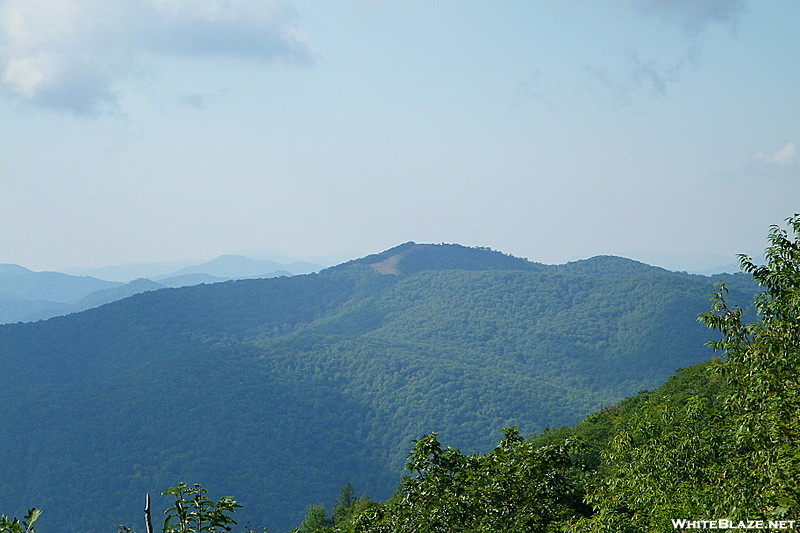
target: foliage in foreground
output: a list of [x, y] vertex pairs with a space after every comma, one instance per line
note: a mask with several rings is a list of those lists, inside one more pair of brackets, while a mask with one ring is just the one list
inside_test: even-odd
[[[324, 508], [317, 506], [310, 507], [306, 519], [294, 533], [375, 532], [428, 532], [451, 531], [527, 533], [533, 531], [560, 531], [560, 524], [572, 521], [588, 513], [589, 509], [582, 501], [580, 487], [584, 484], [585, 470], [582, 460], [583, 448], [571, 439], [556, 444], [542, 445], [522, 438], [516, 428], [506, 428], [501, 442], [487, 454], [463, 454], [455, 448], [441, 446], [435, 433], [416, 440], [405, 467], [414, 474], [405, 478], [394, 496], [384, 504], [367, 503], [358, 511], [355, 504], [339, 513], [342, 517], [337, 519], [337, 506], [332, 520], [324, 520]], [[322, 515], [323, 520], [313, 520]]]
[[10, 519], [5, 515], [0, 515], [0, 533], [35, 533], [34, 524], [40, 515], [41, 514], [41, 510], [34, 508], [28, 510], [28, 512], [24, 519], [20, 520], [16, 518]]
[[787, 219], [791, 233], [775, 225], [770, 230], [765, 266], [757, 266], [749, 257], [740, 256], [741, 267], [763, 288], [753, 301], [760, 320], [749, 324], [742, 321], [742, 308], [728, 304], [724, 285], [714, 295], [713, 309], [699, 318], [708, 327], [722, 333], [722, 339], [708, 343], [725, 357], [709, 364], [702, 392], [687, 396], [675, 403], [676, 395], [651, 398], [620, 423], [602, 454], [602, 475], [589, 488], [586, 501], [593, 506], [592, 516], [578, 524], [577, 531], [669, 531], [672, 519], [780, 520], [800, 517], [799, 481], [800, 463], [799, 425], [800, 417], [800, 215]]
[[[231, 531], [237, 523], [232, 516], [241, 506], [230, 496], [224, 496], [216, 502], [208, 498], [206, 489], [199, 484], [189, 486], [184, 483], [179, 484], [164, 491], [161, 496], [174, 496], [174, 504], [164, 512], [166, 516], [161, 529], [161, 533], [218, 533]], [[152, 527], [148, 494], [145, 509], [145, 523], [147, 532], [152, 533]], [[119, 524], [117, 533], [133, 533], [132, 528]], [[242, 533], [255, 533], [249, 529]]]
[[676, 405], [668, 399], [653, 398], [619, 425], [603, 454], [604, 473], [590, 489], [586, 499], [595, 508], [592, 516], [581, 524], [578, 531], [664, 531], [672, 519], [714, 518], [764, 520], [794, 519], [800, 516], [798, 477], [800, 470], [800, 275], [800, 215], [787, 219], [792, 234], [775, 225], [770, 230], [765, 266], [757, 266], [749, 257], [740, 256], [741, 267], [764, 289], [753, 300], [760, 322], [744, 323], [741, 308], [728, 304], [724, 285], [715, 293], [712, 310], [700, 316], [701, 322], [722, 334], [722, 339], [708, 344], [724, 356], [724, 360], [710, 363], [705, 394], [692, 394]]

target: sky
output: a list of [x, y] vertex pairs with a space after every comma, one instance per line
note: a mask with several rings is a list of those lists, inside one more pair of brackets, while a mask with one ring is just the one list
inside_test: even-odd
[[707, 268], [764, 250], [768, 228], [800, 210], [800, 2], [792, 0], [500, 0], [493, 2], [466, 0], [125, 0], [0, 0], [0, 261], [39, 270], [211, 257], [244, 251], [275, 250], [299, 258], [367, 255], [409, 241], [484, 246], [549, 264], [604, 254], [621, 255], [680, 270]]

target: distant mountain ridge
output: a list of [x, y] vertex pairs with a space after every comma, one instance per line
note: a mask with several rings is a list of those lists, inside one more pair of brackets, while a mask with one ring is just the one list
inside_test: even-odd
[[113, 287], [121, 284], [84, 276], [73, 276], [56, 272], [35, 272], [20, 266], [5, 264], [0, 269], [0, 299], [29, 300], [44, 300], [62, 303], [72, 303], [94, 291]]
[[273, 277], [274, 273], [279, 271], [291, 274], [305, 274], [320, 270], [323, 266], [299, 261], [288, 264], [282, 264], [266, 259], [253, 259], [239, 255], [228, 254], [220, 256], [207, 262], [182, 268], [172, 273], [154, 277], [155, 282], [162, 279], [192, 274], [205, 274], [221, 278], [235, 279], [262, 277]]
[[0, 263], [0, 275], [24, 275], [29, 273], [33, 271], [19, 265], [6, 263]]
[[146, 278], [156, 281], [188, 274], [203, 274], [224, 279], [237, 279], [269, 275], [277, 271], [288, 272], [293, 275], [310, 273], [323, 269], [326, 265], [302, 261], [275, 261], [268, 259], [256, 259], [238, 254], [227, 254], [207, 261], [187, 260], [172, 262], [133, 263], [101, 267], [64, 268], [63, 272], [73, 275], [89, 275], [97, 278], [126, 283], [136, 279]]
[[[17, 320], [9, 320], [8, 323], [19, 322], [30, 322], [49, 319], [55, 316], [61, 316], [86, 310], [129, 297], [142, 292], [163, 289], [165, 285], [142, 279], [104, 289], [100, 289], [92, 292], [72, 304], [58, 304], [51, 302], [41, 302], [41, 307], [37, 309], [36, 302], [20, 302], [20, 312], [16, 315]], [[4, 303], [0, 301], [0, 309]]]
[[[83, 312], [35, 323], [0, 326], [0, 372], [8, 384], [0, 390], [0, 425], [23, 430], [0, 450], [0, 500], [12, 508], [43, 507], [42, 530], [79, 523], [81, 533], [99, 533], [118, 523], [136, 523], [140, 514], [139, 496], [185, 481], [198, 482], [241, 499], [248, 513], [241, 518], [280, 531], [298, 524], [309, 502], [332, 501], [346, 481], [377, 498], [387, 497], [397, 480], [412, 439], [435, 430], [461, 450], [484, 450], [493, 445], [500, 427], [518, 425], [524, 433], [574, 422], [586, 413], [661, 382], [676, 369], [711, 357], [702, 346], [708, 334], [695, 318], [706, 309], [716, 279], [667, 271], [620, 258], [596, 258], [565, 265], [543, 265], [487, 249], [409, 243], [308, 275], [235, 281], [145, 292]], [[744, 283], [732, 287], [731, 301], [748, 302], [754, 288]], [[86, 516], [88, 507], [104, 509], [103, 516]]]
[[605, 277], [618, 277], [622, 275], [639, 275], [656, 271], [667, 272], [667, 270], [660, 267], [655, 267], [635, 260], [614, 256], [602, 255], [586, 259], [569, 262], [564, 265], [565, 270], [580, 274]]
[[87, 276], [75, 276], [54, 272], [35, 272], [18, 265], [4, 264], [0, 266], [0, 324], [21, 321], [30, 321], [73, 312], [75, 303], [93, 293], [113, 289], [123, 284], [98, 279]]
[[95, 270], [101, 273], [118, 274], [125, 272], [129, 274], [135, 270], [157, 272], [166, 266], [170, 268], [166, 273], [149, 278], [142, 277], [125, 282], [105, 280], [86, 275], [78, 276], [57, 272], [35, 272], [18, 265], [0, 264], [0, 324], [41, 320], [84, 310], [143, 292], [169, 287], [179, 287], [207, 283], [215, 283], [236, 279], [246, 279], [285, 276], [312, 272], [321, 269], [320, 265], [299, 261], [283, 264], [268, 260], [258, 260], [236, 255], [224, 255], [210, 261], [172, 270], [176, 265], [171, 263], [149, 265], [110, 267]]

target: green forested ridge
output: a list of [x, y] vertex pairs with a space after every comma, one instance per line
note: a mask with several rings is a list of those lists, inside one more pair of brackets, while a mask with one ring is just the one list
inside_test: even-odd
[[[562, 266], [546, 266], [485, 249], [407, 243], [389, 251], [306, 276], [234, 282], [145, 293], [82, 313], [41, 322], [0, 327], [0, 374], [6, 378], [0, 393], [0, 423], [14, 432], [0, 450], [0, 500], [7, 509], [22, 509], [33, 504], [46, 510], [38, 522], [42, 530], [105, 532], [112, 523], [139, 523], [139, 495], [183, 480], [202, 483], [220, 494], [236, 494], [244, 506], [242, 518], [280, 532], [300, 523], [308, 504], [329, 503], [347, 481], [377, 499], [385, 499], [396, 483], [412, 440], [435, 431], [444, 441], [468, 452], [490, 450], [501, 427], [518, 426], [525, 434], [575, 422], [586, 413], [661, 382], [676, 369], [708, 358], [711, 352], [701, 346], [709, 335], [695, 317], [708, 307], [708, 295], [717, 279], [669, 272], [619, 258], [599, 258]], [[742, 283], [730, 296], [746, 303], [754, 289]], [[575, 453], [553, 442], [555, 456]]]
[[711, 310], [702, 314], [700, 320], [723, 337], [708, 343], [725, 357], [683, 369], [653, 392], [643, 391], [613, 406], [594, 413], [572, 427], [545, 431], [524, 441], [515, 428], [506, 428], [504, 438], [490, 453], [463, 454], [455, 448], [443, 448], [434, 432], [415, 441], [406, 466], [409, 473], [387, 503], [368, 503], [350, 513], [339, 511], [340, 519], [317, 520], [315, 529], [301, 523], [299, 533], [567, 532], [579, 533], [620, 532], [639, 533], [695, 530], [794, 529], [800, 524], [800, 267], [800, 214], [788, 219], [792, 234], [776, 225], [770, 231], [767, 264], [759, 265], [742, 255], [741, 266], [762, 288], [753, 301], [759, 320], [743, 321], [743, 309], [730, 303], [728, 288], [719, 286]]

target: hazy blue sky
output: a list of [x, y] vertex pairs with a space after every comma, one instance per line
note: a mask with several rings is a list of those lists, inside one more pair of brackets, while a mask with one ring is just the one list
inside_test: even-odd
[[287, 3], [257, 0], [0, 0], [0, 260], [38, 269], [217, 256], [228, 252], [266, 248], [297, 255], [323, 256], [344, 252], [373, 253], [409, 240], [486, 246], [551, 264], [603, 253], [648, 259], [657, 254], [733, 254], [763, 250], [767, 229], [800, 209], [800, 2], [793, 0], [667, 0], [525, 1], [305, 0]]

